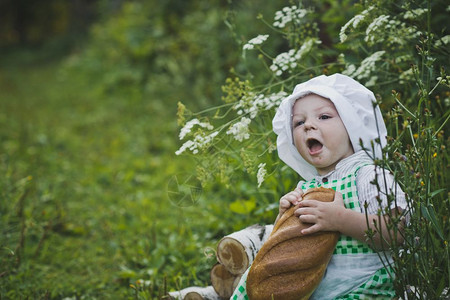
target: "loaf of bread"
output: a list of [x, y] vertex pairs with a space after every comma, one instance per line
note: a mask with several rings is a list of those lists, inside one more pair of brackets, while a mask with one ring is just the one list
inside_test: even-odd
[[[308, 299], [320, 283], [338, 240], [339, 232], [320, 232], [308, 235], [302, 235], [301, 230], [312, 225], [301, 222], [293, 213], [299, 206], [293, 206], [284, 213], [278, 221], [271, 234], [258, 253], [249, 272], [246, 286], [248, 295], [250, 300], [271, 300]], [[333, 202], [335, 191], [327, 188], [315, 188], [307, 191], [303, 196], [303, 200], [310, 199], [326, 202]]]

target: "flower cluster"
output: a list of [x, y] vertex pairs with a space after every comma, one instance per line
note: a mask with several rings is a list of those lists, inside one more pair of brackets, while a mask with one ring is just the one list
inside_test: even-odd
[[410, 68], [405, 71], [402, 72], [399, 76], [399, 83], [403, 84], [410, 81], [414, 79], [414, 75], [413, 68]]
[[356, 29], [359, 23], [363, 21], [369, 13], [374, 7], [372, 6], [370, 7], [359, 14], [355, 16], [351, 19], [342, 27], [340, 31], [339, 36], [341, 42], [344, 42], [347, 38], [346, 32], [351, 25], [354, 28], [352, 29]]
[[377, 35], [378, 35], [378, 31], [383, 28], [386, 27], [386, 24], [391, 24], [393, 25], [394, 20], [388, 20], [391, 18], [387, 15], [380, 15], [372, 21], [369, 25], [366, 30], [366, 36], [364, 40], [368, 42], [374, 43], [375, 40], [374, 40]]
[[435, 47], [438, 47], [446, 45], [450, 43], [450, 35], [445, 35], [447, 36], [444, 36], [435, 42]]
[[258, 165], [257, 178], [258, 188], [260, 187], [264, 180], [267, 174], [267, 170], [265, 169], [266, 163], [261, 163]]
[[243, 46], [243, 50], [253, 50], [255, 45], [259, 45], [266, 41], [269, 36], [269, 35], [265, 34], [267, 35], [259, 35], [256, 37], [250, 40]]
[[245, 139], [249, 139], [250, 137], [249, 131], [248, 127], [251, 121], [251, 119], [244, 117], [242, 117], [240, 121], [235, 123], [230, 127], [226, 133], [228, 135], [233, 135], [236, 140], [240, 142], [241, 142]]
[[[250, 92], [244, 96], [233, 106], [233, 110], [237, 111], [237, 115], [241, 115], [240, 120], [230, 125], [226, 133], [228, 135], [232, 135], [235, 140], [241, 142], [250, 138], [249, 126], [252, 120], [257, 116], [259, 112], [270, 110], [278, 106], [287, 95], [283, 90], [279, 92], [267, 95], [251, 93]], [[188, 150], [194, 154], [198, 154], [199, 150], [203, 149], [212, 143], [214, 139], [220, 132], [221, 128], [209, 134], [205, 131], [199, 130], [194, 134], [194, 138], [185, 142], [174, 154], [179, 155]], [[192, 134], [192, 130], [195, 125], [208, 131], [211, 131], [215, 128], [208, 122], [202, 122], [195, 118], [187, 122], [180, 132], [179, 137], [182, 141], [187, 135]]]
[[366, 36], [364, 41], [371, 45], [378, 43], [387, 42], [388, 46], [389, 45], [397, 44], [402, 45], [406, 44], [408, 39], [416, 38], [422, 33], [415, 27], [411, 27], [404, 23], [387, 15], [380, 15], [371, 22], [368, 26], [366, 30]]
[[179, 139], [182, 140], [186, 137], [186, 135], [190, 134], [193, 127], [196, 125], [200, 127], [205, 128], [211, 130], [213, 129], [213, 126], [208, 122], [201, 122], [197, 119], [196, 118], [187, 122], [184, 127], [180, 130]]
[[288, 94], [283, 91], [278, 92], [270, 94], [266, 96], [263, 94], [254, 95], [256, 94], [251, 93], [241, 99], [232, 109], [237, 110], [237, 115], [244, 115], [242, 114], [249, 115], [250, 119], [254, 119], [259, 111], [264, 111], [269, 110], [275, 107], [279, 106], [283, 98], [285, 98]]
[[345, 71], [341, 72], [344, 74], [359, 80], [367, 79], [371, 79], [366, 82], [366, 86], [372, 86], [376, 84], [377, 76], [371, 76], [374, 71], [376, 71], [376, 64], [381, 58], [385, 53], [385, 51], [378, 51], [363, 60], [358, 68], [354, 65], [350, 64]]
[[449, 77], [448, 75], [443, 77], [441, 76], [437, 77], [436, 80], [437, 80], [439, 84], [446, 85], [448, 87], [450, 87], [450, 75]]
[[248, 127], [253, 119], [257, 116], [259, 112], [264, 111], [270, 110], [276, 107], [278, 107], [281, 102], [287, 95], [287, 93], [283, 91], [278, 92], [267, 95], [250, 93], [240, 99], [240, 101], [235, 104], [233, 108], [237, 113], [239, 115], [246, 115], [237, 122], [231, 125], [225, 134], [233, 135], [234, 139], [240, 142], [250, 138], [250, 133]]
[[194, 138], [193, 140], [189, 140], [184, 143], [180, 148], [180, 149], [175, 152], [176, 156], [181, 154], [187, 150], [189, 150], [194, 154], [198, 154], [199, 150], [209, 145], [213, 141], [214, 137], [218, 135], [219, 131], [215, 131], [208, 135], [202, 134], [197, 134]]
[[418, 9], [410, 10], [406, 11], [404, 15], [403, 16], [404, 19], [413, 19], [413, 20], [427, 12], [427, 9], [424, 9], [420, 8]]
[[[416, 38], [421, 34], [415, 26], [409, 26], [398, 19], [402, 17], [402, 15], [397, 16], [381, 15], [374, 17], [370, 22], [369, 14], [376, 14], [374, 6], [370, 6], [365, 10], [348, 21], [340, 30], [339, 36], [341, 43], [345, 42], [348, 38], [347, 34], [350, 29], [355, 30], [363, 23], [369, 23], [366, 29], [364, 41], [370, 45], [385, 42], [390, 45], [397, 44], [405, 44], [407, 39]], [[424, 9], [407, 10], [403, 15], [404, 20], [416, 19], [427, 11]]]
[[275, 15], [274, 20], [275, 20], [273, 24], [274, 27], [283, 28], [285, 27], [287, 23], [297, 20], [299, 20], [305, 16], [309, 12], [305, 9], [301, 9], [294, 5], [294, 6], [289, 7], [285, 7], [281, 10], [276, 12]]
[[[210, 144], [214, 138], [214, 137], [220, 132], [216, 131], [208, 135], [202, 132], [197, 132], [193, 140], [189, 140], [184, 143], [180, 148], [180, 149], [175, 152], [176, 155], [179, 155], [189, 149], [193, 154], [197, 154], [200, 149]], [[208, 130], [213, 130], [214, 127], [208, 122], [201, 122], [195, 118], [186, 123], [184, 127], [180, 131], [179, 137], [181, 141], [189, 134], [191, 134], [193, 127], [197, 125], [198, 127], [207, 129]]]
[[315, 45], [321, 43], [321, 41], [313, 38], [311, 38], [304, 43], [299, 50], [292, 49], [287, 52], [279, 54], [273, 61], [270, 68], [277, 76], [281, 76], [285, 71], [293, 69], [297, 67], [297, 62], [301, 60], [303, 56], [310, 52]]

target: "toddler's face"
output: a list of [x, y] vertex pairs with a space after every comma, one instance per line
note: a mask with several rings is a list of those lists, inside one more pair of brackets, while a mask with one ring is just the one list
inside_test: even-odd
[[324, 175], [333, 170], [338, 162], [354, 153], [347, 131], [333, 103], [329, 100], [315, 94], [310, 94], [296, 101], [293, 108], [292, 128], [294, 143], [301, 156], [309, 163], [314, 166], [320, 175]]

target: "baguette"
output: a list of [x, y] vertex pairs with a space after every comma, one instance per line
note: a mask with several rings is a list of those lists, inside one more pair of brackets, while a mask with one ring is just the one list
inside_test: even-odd
[[[339, 237], [339, 232], [320, 232], [308, 235], [302, 235], [301, 230], [312, 225], [301, 222], [293, 213], [299, 206], [293, 206], [284, 213], [275, 226], [271, 234], [258, 253], [250, 269], [247, 280], [247, 293], [250, 300], [273, 300], [308, 299], [320, 283]], [[331, 189], [321, 187], [308, 190], [301, 198], [306, 199], [312, 199], [325, 202], [333, 202], [335, 191]]]

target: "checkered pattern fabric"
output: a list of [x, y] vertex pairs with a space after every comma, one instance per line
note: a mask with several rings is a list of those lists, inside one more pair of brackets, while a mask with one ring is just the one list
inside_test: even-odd
[[[375, 273], [371, 278], [355, 290], [344, 296], [336, 298], [335, 300], [354, 299], [391, 299], [395, 298], [395, 293], [393, 289], [393, 277], [389, 275], [387, 270], [384, 267]], [[389, 272], [393, 272], [393, 268], [388, 267]]]
[[246, 283], [248, 274], [250, 267], [242, 276], [238, 284], [238, 285], [230, 299], [231, 300], [249, 300], [249, 298], [246, 292]]
[[[395, 293], [393, 287], [393, 272], [392, 268], [388, 268], [390, 275], [385, 268], [381, 268], [368, 280], [356, 289], [345, 295], [335, 300], [352, 299], [391, 299], [395, 297]], [[306, 190], [310, 188], [319, 187], [331, 188], [343, 194], [344, 204], [346, 208], [362, 212], [358, 199], [356, 187], [356, 176], [357, 172], [362, 165], [353, 173], [339, 180], [335, 180], [324, 183], [319, 183], [314, 179], [301, 185], [302, 190]], [[341, 235], [338, 241], [337, 245], [333, 254], [338, 255], [345, 255], [367, 253], [375, 253], [368, 245], [348, 236]], [[246, 291], [246, 282], [249, 269], [243, 275], [234, 293], [230, 299], [233, 300], [249, 300]]]
[[[356, 182], [356, 176], [357, 172], [361, 166], [356, 169], [355, 172], [338, 180], [334, 180], [324, 183], [318, 182], [314, 179], [301, 185], [302, 190], [306, 190], [310, 188], [320, 187], [331, 188], [338, 192], [342, 193], [345, 207], [362, 213], [357, 195]], [[333, 254], [347, 254], [370, 253], [376, 253], [368, 245], [350, 237], [345, 235], [341, 235], [338, 241], [337, 245]]]

